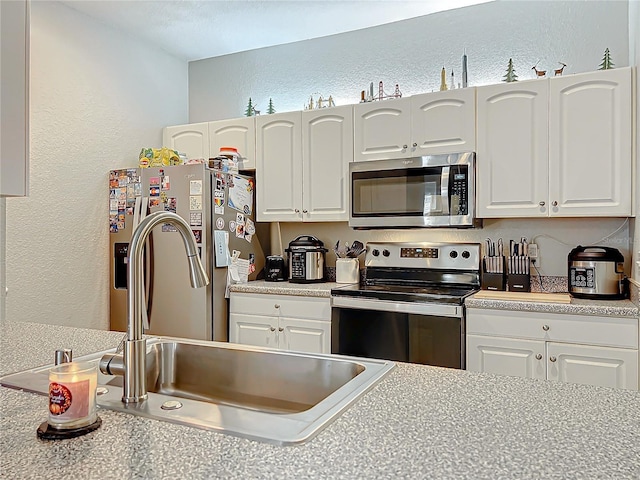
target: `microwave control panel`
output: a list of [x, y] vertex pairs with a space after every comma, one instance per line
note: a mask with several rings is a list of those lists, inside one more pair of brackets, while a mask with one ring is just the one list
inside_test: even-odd
[[450, 193], [451, 202], [450, 203], [452, 215], [467, 215], [468, 212], [467, 195], [468, 188], [467, 183], [467, 172], [462, 171], [452, 173], [452, 183]]

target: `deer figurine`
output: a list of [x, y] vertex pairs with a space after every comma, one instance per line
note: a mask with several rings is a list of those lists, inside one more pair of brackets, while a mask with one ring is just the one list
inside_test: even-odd
[[567, 65], [562, 62], [557, 62], [562, 65], [562, 67], [554, 70], [554, 76], [562, 75], [563, 71], [566, 66]]
[[538, 63], [536, 63], [532, 68], [535, 72], [537, 77], [544, 77], [546, 74], [546, 70], [539, 70], [536, 68]]

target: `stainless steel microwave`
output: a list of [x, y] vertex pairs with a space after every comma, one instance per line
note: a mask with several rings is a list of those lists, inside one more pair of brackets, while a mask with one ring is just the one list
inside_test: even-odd
[[464, 152], [453, 154], [426, 156], [402, 159], [354, 162], [349, 165], [350, 187], [350, 209], [349, 226], [353, 228], [373, 228], [472, 227], [480, 226], [480, 221], [475, 218], [475, 152]]

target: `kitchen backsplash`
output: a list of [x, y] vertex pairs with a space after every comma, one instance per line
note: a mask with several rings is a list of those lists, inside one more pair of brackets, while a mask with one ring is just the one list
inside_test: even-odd
[[[337, 240], [349, 242], [359, 240], [364, 243], [375, 241], [476, 242], [482, 244], [488, 236], [495, 241], [501, 237], [506, 244], [511, 239], [518, 240], [524, 236], [531, 243], [537, 243], [539, 252], [541, 284], [538, 291], [566, 291], [567, 260], [569, 252], [578, 245], [599, 245], [617, 248], [625, 257], [625, 272], [630, 277], [631, 265], [630, 236], [628, 219], [620, 218], [598, 218], [594, 219], [566, 218], [556, 218], [544, 219], [534, 218], [530, 219], [485, 219], [482, 228], [468, 229], [404, 229], [354, 230], [345, 222], [309, 223], [296, 222], [271, 224], [270, 245], [271, 254], [282, 254], [290, 241], [299, 235], [306, 234], [313, 235], [320, 239], [329, 250], [326, 256], [326, 265], [333, 267], [335, 263], [335, 255], [332, 250]], [[364, 259], [361, 255], [360, 262], [364, 268]]]

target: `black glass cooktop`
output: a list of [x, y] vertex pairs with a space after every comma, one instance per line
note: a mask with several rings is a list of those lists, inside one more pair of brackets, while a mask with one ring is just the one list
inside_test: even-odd
[[407, 302], [440, 303], [462, 305], [465, 297], [477, 292], [480, 288], [462, 287], [438, 286], [417, 286], [387, 285], [354, 285], [338, 287], [331, 290], [332, 296], [342, 296], [366, 298], [374, 298], [380, 300]]

